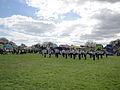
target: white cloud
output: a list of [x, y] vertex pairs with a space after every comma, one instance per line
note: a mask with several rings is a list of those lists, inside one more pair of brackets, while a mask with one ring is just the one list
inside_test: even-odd
[[[12, 35], [8, 37], [12, 40], [14, 40], [17, 42], [21, 42], [23, 41], [29, 45], [33, 43], [41, 42], [46, 41], [51, 41], [58, 44], [66, 43], [69, 44], [74, 44], [79, 45], [77, 44], [82, 44], [89, 39], [96, 40], [99, 42], [103, 42], [101, 43], [108, 42], [105, 38], [116, 36], [115, 38], [119, 37], [120, 36], [115, 34], [119, 32], [119, 21], [120, 7], [120, 3], [116, 0], [115, 1], [111, 0], [85, 0], [26, 0], [26, 4], [39, 10], [35, 13], [39, 18], [40, 19], [36, 20], [30, 17], [18, 15], [14, 15], [10, 17], [2, 18], [0, 18], [0, 25], [3, 25], [5, 30], [7, 34]], [[71, 11], [75, 14], [81, 16], [73, 20], [72, 19], [68, 21], [64, 19], [66, 13], [70, 13]], [[107, 30], [102, 28], [112, 28], [108, 35], [108, 33], [103, 33]], [[114, 25], [114, 28], [110, 26]], [[112, 22], [109, 24], [107, 23]], [[112, 38], [109, 39], [112, 40]], [[100, 37], [97, 36], [99, 35]]]
[[95, 1], [104, 2], [108, 2], [113, 3], [120, 2], [120, 0], [92, 0]]
[[[12, 40], [18, 42], [24, 42], [28, 44], [28, 45], [32, 45], [31, 44], [36, 42], [51, 41], [58, 44], [61, 43], [67, 43], [72, 44], [74, 43], [71, 41], [79, 40], [80, 42], [79, 38], [81, 35], [87, 33], [85, 34], [91, 33], [86, 29], [90, 27], [91, 27], [92, 24], [88, 23], [90, 25], [87, 25], [86, 21], [82, 19], [80, 19], [72, 21], [64, 21], [60, 23], [56, 24], [55, 24], [52, 22], [45, 21], [35, 20], [29, 17], [17, 15], [13, 15], [13, 16], [5, 18], [0, 18], [1, 21], [0, 24], [4, 26], [4, 32], [5, 32], [11, 36], [9, 36], [10, 40]], [[84, 21], [84, 23], [80, 23], [83, 21]], [[36, 39], [37, 38], [39, 39]]]
[[106, 41], [106, 42], [119, 38], [120, 30], [120, 21], [119, 23], [120, 19], [119, 16], [120, 18], [120, 13], [118, 12], [113, 11], [109, 9], [102, 9], [99, 11], [100, 12], [96, 14], [92, 17], [95, 19], [99, 20], [100, 22], [94, 26], [91, 34], [87, 34], [80, 37], [86, 39], [93, 39], [97, 41], [97, 40], [100, 41], [102, 40], [103, 41], [107, 40]]
[[[82, 4], [83, 0], [26, 0], [26, 2], [28, 5], [39, 9], [36, 13], [37, 16], [41, 18], [52, 19], [58, 19], [60, 14], [61, 15], [62, 15], [71, 11], [72, 10], [73, 10], [77, 7], [79, 6], [80, 7], [78, 4], [81, 4], [82, 6], [81, 2]], [[89, 0], [84, 0], [87, 1]]]
[[49, 32], [50, 33], [51, 31], [52, 33], [55, 27], [55, 25], [51, 22], [45, 21], [35, 20], [30, 17], [23, 16], [19, 15], [13, 15], [13, 16], [5, 18], [0, 18], [0, 22], [1, 20], [0, 24], [4, 26], [5, 28], [19, 32], [30, 33], [37, 34], [39, 34], [37, 35], [42, 34], [46, 32]]
[[[26, 0], [26, 2], [28, 5], [38, 9], [38, 11], [36, 13], [37, 16], [41, 18], [50, 19], [50, 20], [53, 19], [58, 19], [60, 14], [61, 15], [62, 15], [71, 11], [72, 10], [76, 13], [77, 13], [82, 16], [85, 17], [87, 17], [93, 14], [93, 12], [102, 8], [110, 8], [114, 10], [119, 9], [115, 7], [120, 5], [120, 3], [115, 3], [114, 5], [111, 3], [108, 2], [117, 2], [120, 0], [30, 0]], [[99, 3], [99, 2], [103, 2], [104, 3]], [[107, 2], [105, 3], [104, 1], [105, 1]], [[95, 1], [100, 1], [98, 2]]]

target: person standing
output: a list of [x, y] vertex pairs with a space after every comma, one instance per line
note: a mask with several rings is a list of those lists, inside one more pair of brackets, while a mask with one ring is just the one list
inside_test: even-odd
[[92, 51], [89, 51], [90, 58], [92, 58]]
[[92, 51], [93, 60], [95, 60], [95, 58], [96, 52], [94, 51]]
[[81, 59], [81, 50], [78, 51], [78, 57], [80, 61]]
[[107, 51], [105, 53], [106, 55], [106, 59], [108, 56], [109, 52]]
[[74, 51], [73, 49], [73, 59], [77, 58], [76, 57], [76, 53], [77, 54], [75, 49]]
[[96, 56], [99, 61], [99, 58], [100, 52], [98, 51], [96, 51]]
[[58, 58], [59, 57], [59, 53], [60, 53], [59, 49], [55, 49], [55, 57]]
[[82, 49], [81, 53], [82, 59], [84, 55], [84, 51]]
[[51, 58], [52, 52], [54, 52], [50, 49], [49, 48], [48, 53], [49, 58]]
[[67, 60], [67, 54], [68, 54], [67, 50], [65, 50], [65, 57]]
[[47, 51], [48, 50], [44, 49], [42, 51], [43, 56], [46, 58]]
[[87, 58], [87, 53], [84, 49], [83, 53], [85, 61]]
[[70, 49], [69, 55], [70, 53], [70, 58], [72, 58], [73, 52], [75, 51], [71, 50]]
[[65, 50], [64, 49], [60, 52], [62, 53], [62, 57], [65, 57]]
[[103, 57], [103, 55], [104, 53], [101, 49], [100, 54], [101, 60]]

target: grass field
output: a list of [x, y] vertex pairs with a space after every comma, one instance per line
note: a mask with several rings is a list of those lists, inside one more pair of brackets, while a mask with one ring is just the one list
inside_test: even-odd
[[0, 55], [0, 90], [120, 90], [120, 57], [115, 56], [111, 56], [107, 58], [104, 57], [102, 60], [96, 60], [94, 61], [88, 57], [87, 60], [81, 60], [75, 59], [77, 60], [69, 59], [63, 59], [62, 57], [58, 58], [53, 57], [51, 58], [43, 58], [41, 55], [37, 54], [26, 54], [22, 55]]

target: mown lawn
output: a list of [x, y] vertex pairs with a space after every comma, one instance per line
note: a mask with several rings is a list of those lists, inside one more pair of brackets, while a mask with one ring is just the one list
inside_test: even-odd
[[88, 58], [85, 61], [84, 59], [80, 60], [76, 59], [77, 60], [69, 59], [63, 59], [62, 57], [58, 58], [53, 57], [51, 58], [44, 58], [39, 54], [26, 54], [22, 55], [0, 55], [0, 90], [120, 90], [120, 57], [115, 56], [111, 56], [107, 58], [104, 57], [103, 59], [93, 61], [92, 59]]

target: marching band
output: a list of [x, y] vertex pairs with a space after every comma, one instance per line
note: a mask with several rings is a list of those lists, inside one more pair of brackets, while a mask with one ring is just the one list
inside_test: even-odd
[[106, 55], [106, 58], [108, 56], [107, 53], [101, 50], [94, 51], [94, 50], [89, 51], [89, 52], [85, 50], [81, 50], [71, 49], [72, 50], [68, 49], [64, 49], [62, 50], [56, 49], [52, 50], [50, 49], [46, 50], [48, 49], [43, 49], [42, 52], [42, 56], [47, 57], [47, 54], [50, 59], [52, 54], [52, 57], [54, 54], [56, 58], [60, 58], [58, 57], [60, 56], [66, 59], [69, 58], [73, 58], [75, 60], [77, 57], [80, 61], [83, 57], [84, 60], [88, 60], [87, 59], [88, 54], [90, 57], [91, 58], [94, 60], [97, 59], [98, 60], [103, 58], [103, 55]]

